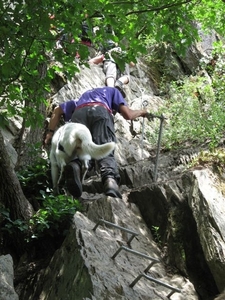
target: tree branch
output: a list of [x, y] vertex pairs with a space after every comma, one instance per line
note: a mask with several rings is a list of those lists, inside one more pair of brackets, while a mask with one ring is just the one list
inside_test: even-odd
[[[166, 9], [173, 7], [180, 6], [194, 1], [192, 0], [185, 0], [180, 2], [168, 4], [157, 7], [148, 6], [146, 7], [150, 7], [142, 10], [132, 11], [129, 12], [125, 14], [126, 16], [134, 14], [139, 14], [147, 12], [158, 11]], [[126, 4], [130, 5], [133, 3], [125, 1], [120, 1], [118, 2], [113, 2], [110, 4], [115, 5]], [[134, 5], [139, 3], [139, 1], [134, 1], [133, 4]]]

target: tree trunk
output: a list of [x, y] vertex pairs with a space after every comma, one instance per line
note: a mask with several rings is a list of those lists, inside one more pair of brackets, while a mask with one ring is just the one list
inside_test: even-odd
[[32, 206], [26, 198], [22, 190], [18, 179], [10, 163], [10, 160], [4, 144], [4, 138], [0, 129], [0, 201], [10, 212], [10, 218], [13, 220], [20, 219], [27, 220], [33, 215], [33, 210]]

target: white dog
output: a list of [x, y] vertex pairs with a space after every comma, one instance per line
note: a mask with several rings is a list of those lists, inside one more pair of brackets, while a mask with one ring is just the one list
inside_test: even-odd
[[103, 158], [110, 154], [115, 148], [115, 143], [111, 142], [100, 145], [95, 144], [92, 140], [91, 134], [89, 130], [85, 125], [78, 123], [74, 123], [70, 122], [72, 123], [67, 123], [58, 129], [53, 136], [51, 145], [50, 158], [51, 168], [51, 172], [53, 187], [53, 191], [56, 195], [59, 193], [58, 189], [58, 185], [62, 177], [63, 171], [67, 163], [76, 158], [79, 158], [84, 164], [85, 172], [83, 178], [83, 180], [85, 176], [88, 168], [88, 163], [91, 158], [98, 160]]

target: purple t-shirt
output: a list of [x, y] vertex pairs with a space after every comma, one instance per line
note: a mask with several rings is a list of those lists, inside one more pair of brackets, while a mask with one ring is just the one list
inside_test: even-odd
[[127, 106], [127, 102], [124, 99], [121, 94], [116, 88], [110, 87], [102, 87], [100, 88], [95, 88], [91, 90], [89, 90], [82, 94], [80, 98], [78, 99], [68, 101], [63, 103], [59, 105], [62, 109], [64, 113], [64, 119], [66, 122], [70, 121], [70, 120], [75, 109], [81, 105], [92, 102], [98, 102], [103, 103], [110, 111], [114, 110], [119, 113], [119, 105], [121, 104]]
[[122, 104], [127, 106], [126, 102], [119, 91], [116, 88], [112, 87], [102, 87], [100, 88], [95, 88], [91, 90], [89, 90], [82, 94], [81, 96], [77, 102], [77, 107], [86, 103], [95, 102], [99, 102], [104, 104], [110, 111], [114, 110], [119, 113], [119, 105]]
[[74, 99], [76, 100], [71, 100], [63, 103], [59, 105], [63, 111], [63, 115], [65, 122], [71, 121], [70, 120], [75, 109], [76, 108], [78, 99]]

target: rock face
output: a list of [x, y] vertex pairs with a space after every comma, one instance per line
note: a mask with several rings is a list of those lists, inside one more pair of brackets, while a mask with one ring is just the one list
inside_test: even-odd
[[6, 255], [4, 256], [0, 256], [0, 299], [5, 300], [19, 300], [19, 298], [17, 294], [14, 289], [13, 280], [14, 279], [13, 262], [12, 258], [10, 255]]
[[[124, 120], [118, 113], [115, 117], [115, 126], [117, 138], [116, 157], [121, 177], [121, 186], [122, 200], [105, 197], [100, 179], [95, 175], [86, 180], [81, 200], [85, 210], [74, 215], [70, 230], [60, 249], [56, 251], [48, 267], [28, 277], [25, 285], [16, 289], [21, 299], [26, 300], [117, 300], [150, 300], [169, 299], [176, 300], [213, 299], [225, 288], [224, 248], [225, 229], [224, 212], [224, 197], [220, 190], [217, 178], [207, 169], [184, 171], [184, 164], [199, 152], [199, 149], [183, 149], [178, 152], [162, 153], [157, 157], [157, 142], [150, 144], [145, 133], [159, 130], [159, 120], [148, 122], [141, 119], [132, 122]], [[148, 65], [140, 60], [136, 69], [132, 70], [130, 84], [125, 88], [129, 105], [133, 108], [141, 108], [145, 103], [150, 111], [157, 113], [158, 107], [164, 103], [158, 95], [157, 84], [149, 72]], [[60, 89], [52, 98], [52, 105], [80, 96], [85, 90], [104, 85], [104, 77], [101, 66], [90, 66], [90, 68], [81, 67], [81, 72], [75, 75], [73, 80]], [[121, 228], [114, 227], [103, 222], [93, 231], [99, 220], [105, 220]], [[129, 239], [133, 235], [120, 227], [137, 233], [129, 244]], [[14, 292], [10, 297], [1, 299], [17, 299]], [[12, 273], [10, 278], [9, 292], [12, 286]], [[157, 260], [145, 273], [151, 262]], [[190, 63], [189, 70], [193, 69], [193, 64]], [[183, 72], [179, 69], [178, 75]], [[140, 274], [141, 278], [135, 281]]]
[[[220, 209], [213, 211], [212, 199], [219, 199], [218, 195], [219, 191], [213, 186], [212, 173], [207, 169], [204, 170], [196, 170], [185, 173], [177, 180], [166, 180], [162, 183], [155, 183], [147, 184], [131, 189], [124, 185], [121, 188], [123, 196], [123, 200], [107, 197], [100, 192], [101, 184], [96, 178], [88, 179], [94, 184], [92, 194], [89, 186], [89, 192], [83, 192], [81, 200], [84, 206], [84, 212], [75, 214], [70, 230], [62, 246], [54, 255], [47, 269], [43, 270], [39, 279], [33, 286], [33, 291], [30, 295], [30, 288], [21, 292], [22, 299], [37, 299], [41, 300], [62, 299], [126, 299], [130, 300], [141, 299], [190, 299], [211, 299], [219, 293], [220, 287], [223, 287], [224, 273], [222, 251], [219, 259], [218, 253], [224, 245], [222, 237], [223, 217], [218, 219], [217, 214]], [[200, 191], [208, 191], [205, 197]], [[221, 237], [215, 246], [219, 234]], [[215, 228], [216, 220], [219, 228]], [[214, 224], [214, 228], [210, 228], [210, 224]], [[210, 243], [206, 242], [210, 236]], [[209, 231], [204, 230], [205, 226]], [[212, 234], [217, 238], [213, 239]], [[155, 264], [150, 264], [156, 260]], [[138, 281], [138, 276], [142, 276]]]
[[[41, 289], [37, 285], [37, 291], [42, 290], [41, 295], [33, 294], [33, 298], [42, 300], [47, 299], [75, 299], [79, 300], [86, 299], [150, 299], [154, 300], [161, 299], [166, 299], [172, 290], [169, 288], [147, 280], [143, 277], [132, 288], [130, 285], [147, 268], [154, 259], [159, 261], [149, 269], [146, 275], [152, 278], [181, 291], [181, 293], [175, 292], [170, 299], [198, 299], [193, 286], [185, 277], [168, 273], [164, 264], [160, 258], [160, 251], [153, 239], [151, 233], [143, 220], [141, 215], [136, 205], [127, 202], [126, 199], [121, 200], [99, 195], [97, 199], [90, 205], [85, 215], [81, 213], [75, 213], [70, 231], [61, 248], [55, 254], [49, 266], [46, 270], [41, 283], [43, 285]], [[132, 235], [122, 230], [103, 223], [98, 224], [99, 219], [103, 219], [123, 228], [129, 229], [138, 234], [127, 244]], [[150, 260], [144, 257], [122, 250], [115, 256], [116, 252], [123, 245], [128, 248], [151, 258]], [[65, 296], [65, 288], [67, 292]]]
[[225, 285], [225, 276], [224, 272], [225, 268], [225, 229], [224, 214], [225, 216], [224, 195], [218, 189], [218, 179], [208, 170], [197, 170], [193, 172], [192, 196], [189, 199], [189, 205], [192, 211], [195, 220], [200, 241], [204, 254], [205, 258], [216, 283], [219, 290], [223, 290]]

